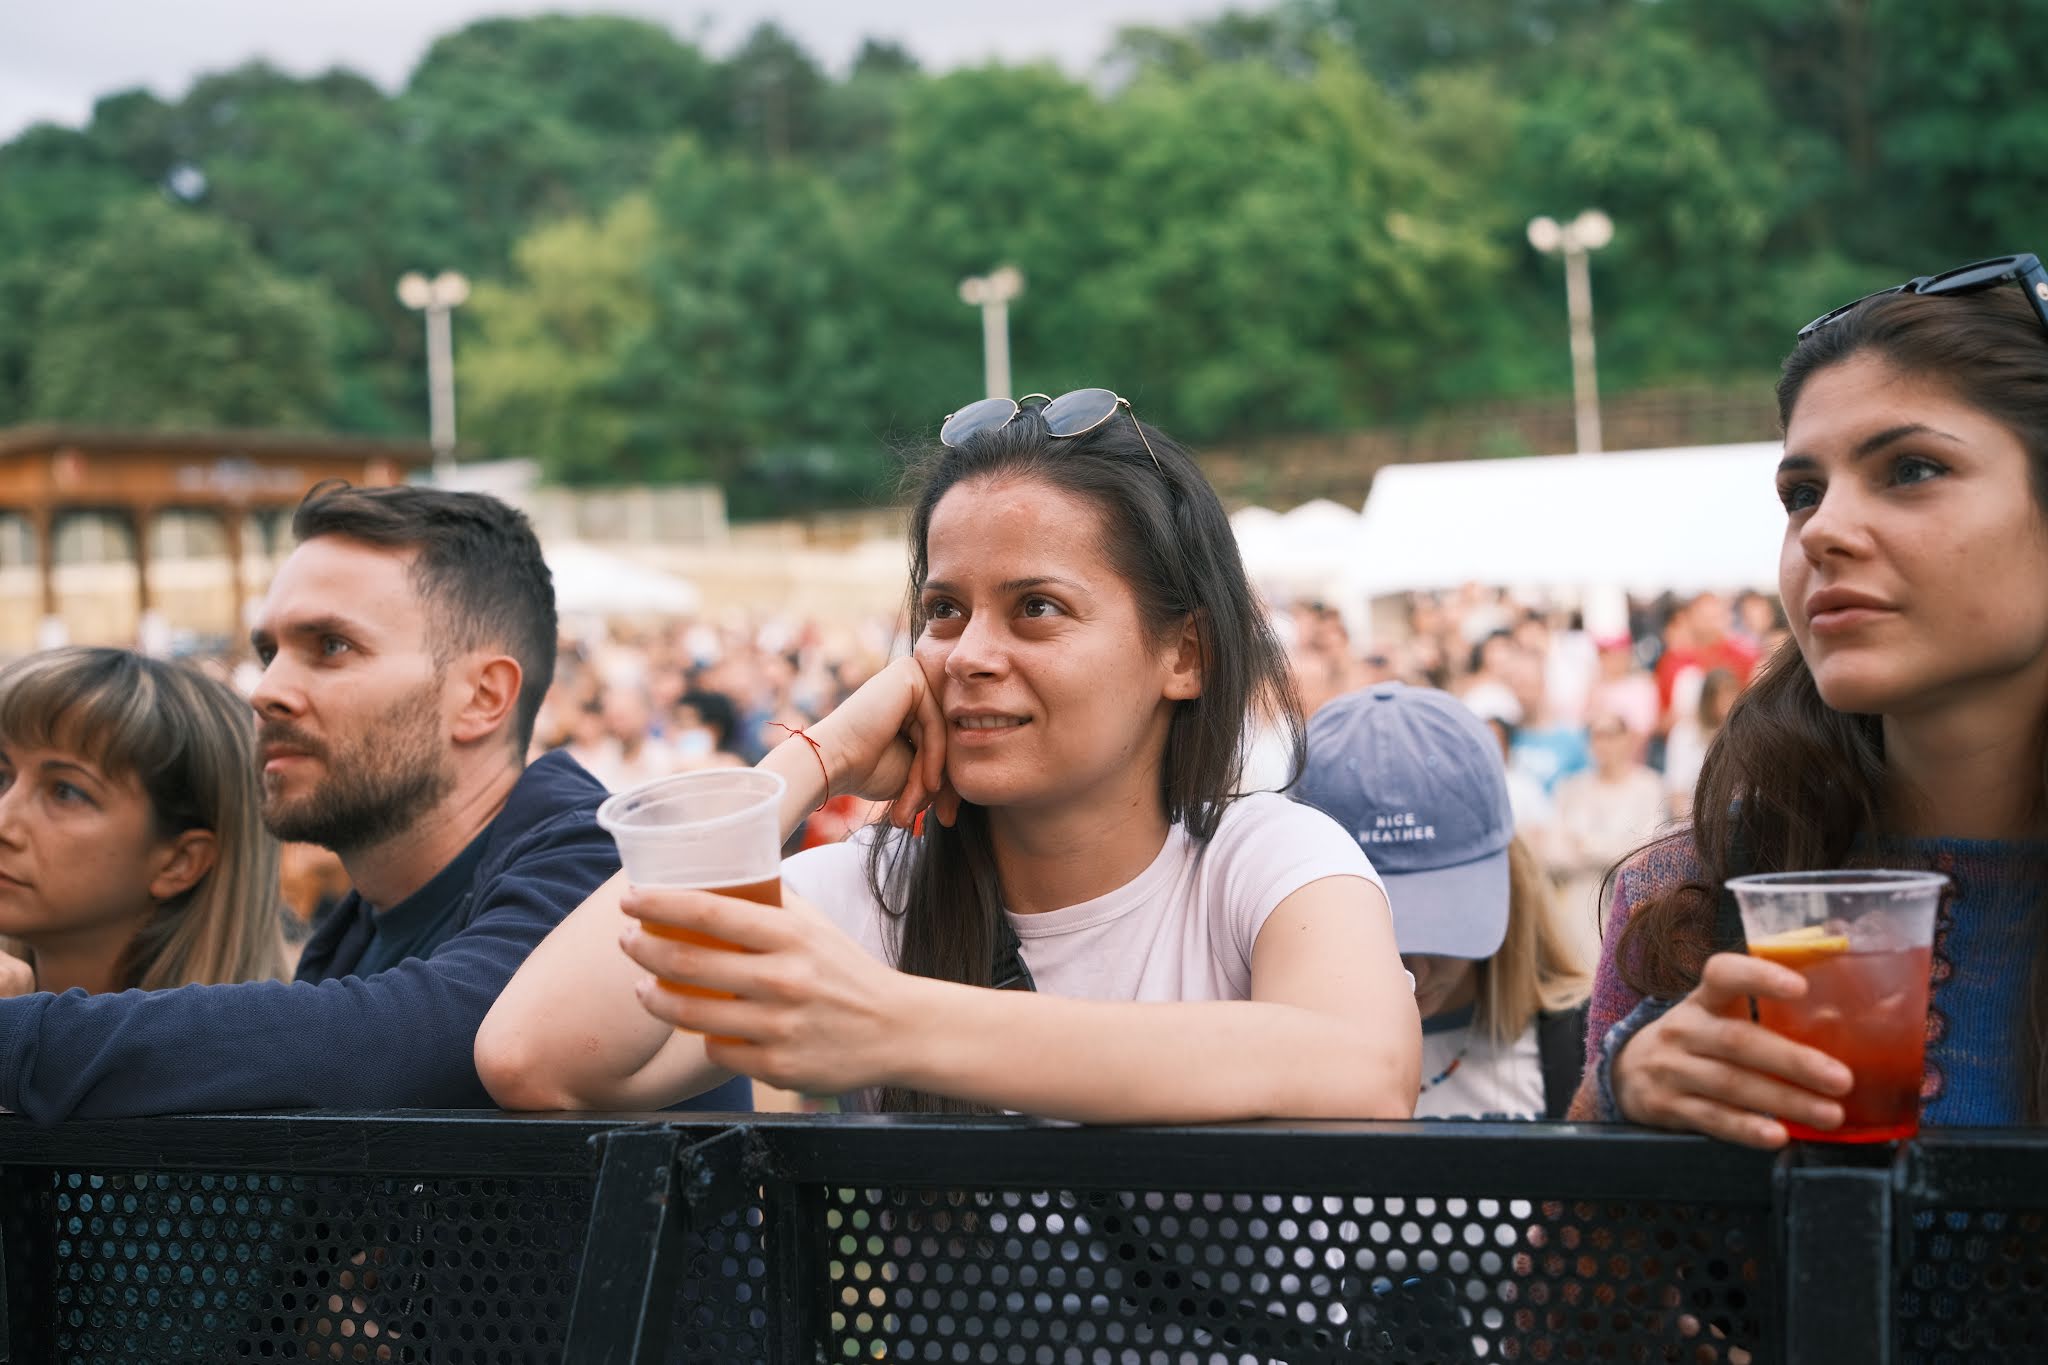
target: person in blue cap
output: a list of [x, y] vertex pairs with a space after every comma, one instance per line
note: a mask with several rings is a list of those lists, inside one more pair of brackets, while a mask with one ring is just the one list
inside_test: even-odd
[[1418, 1117], [1561, 1118], [1578, 1083], [1583, 1059], [1588, 973], [1552, 917], [1549, 886], [1535, 857], [1516, 836], [1501, 753], [1489, 729], [1459, 699], [1438, 690], [1385, 683], [1337, 697], [1315, 712], [1307, 728], [1307, 763], [1291, 795], [1333, 817], [1351, 833], [1384, 879], [1403, 963], [1413, 973], [1424, 1032]]

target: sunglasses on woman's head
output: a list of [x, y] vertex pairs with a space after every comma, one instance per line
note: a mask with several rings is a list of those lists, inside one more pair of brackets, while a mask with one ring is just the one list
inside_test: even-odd
[[1801, 327], [1796, 338], [1801, 340], [1873, 299], [1900, 293], [1930, 295], [1963, 295], [1985, 291], [2011, 280], [2020, 284], [2042, 325], [2048, 329], [2048, 273], [2036, 255], [2024, 253], [1980, 261], [1934, 275], [1922, 276], [1873, 293], [1836, 308]]
[[1083, 436], [1105, 425], [1121, 410], [1129, 413], [1142, 443], [1159, 471], [1164, 472], [1128, 401], [1104, 387], [1072, 390], [1053, 399], [1044, 394], [1027, 394], [1021, 399], [994, 397], [977, 401], [947, 416], [941, 427], [938, 440], [947, 448], [958, 448], [977, 435], [1004, 428], [1024, 410], [1023, 405], [1037, 400], [1039, 415], [1052, 439], [1067, 439]]

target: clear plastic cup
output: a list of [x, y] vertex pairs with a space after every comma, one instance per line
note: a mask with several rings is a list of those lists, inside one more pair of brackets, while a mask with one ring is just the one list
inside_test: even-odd
[[[628, 880], [636, 887], [713, 890], [768, 906], [781, 906], [781, 805], [786, 785], [780, 776], [763, 770], [734, 768], [692, 772], [659, 778], [608, 798], [598, 809], [596, 819], [615, 839]], [[643, 921], [646, 931], [661, 937], [729, 951], [741, 951], [736, 945], [710, 936]], [[660, 987], [678, 994], [715, 999], [732, 999], [729, 993], [662, 979]], [[835, 1096], [802, 1096], [805, 1112], [836, 1113], [841, 1109]]]
[[[692, 772], [656, 779], [610, 797], [597, 809], [597, 821], [616, 841], [627, 878], [635, 887], [714, 890], [769, 906], [781, 905], [781, 804], [786, 785], [780, 776], [763, 770], [734, 768]], [[738, 947], [715, 937], [648, 922], [645, 929], [656, 936], [732, 951]], [[731, 998], [728, 993], [662, 980], [663, 988], [682, 994], [712, 998]]]
[[1843, 1100], [1844, 1123], [1829, 1132], [1786, 1121], [1793, 1138], [1819, 1142], [1868, 1143], [1911, 1137], [1918, 1129], [1934, 925], [1946, 876], [1927, 872], [1849, 869], [1740, 877], [1727, 882], [1739, 905], [1750, 954], [1800, 971], [1807, 981], [1807, 995], [1796, 1001], [1757, 999], [1758, 1019], [1765, 1027], [1837, 1058], [1852, 1070], [1853, 1088]]

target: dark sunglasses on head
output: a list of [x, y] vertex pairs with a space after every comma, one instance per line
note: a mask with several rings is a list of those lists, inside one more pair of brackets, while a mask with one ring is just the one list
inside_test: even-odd
[[1043, 394], [1027, 394], [1021, 399], [996, 397], [979, 400], [947, 416], [938, 434], [941, 445], [956, 449], [978, 434], [1001, 429], [1023, 412], [1023, 404], [1038, 401], [1038, 412], [1051, 438], [1065, 439], [1083, 436], [1105, 425], [1121, 410], [1128, 412], [1149, 456], [1163, 475], [1163, 470], [1127, 400], [1102, 387], [1072, 390], [1053, 399]]
[[2019, 283], [2044, 327], [2048, 329], [2048, 273], [2036, 255], [2024, 253], [1976, 262], [1934, 275], [1918, 277], [1895, 286], [1875, 292], [1827, 312], [1802, 327], [1796, 336], [1800, 341], [1872, 299], [1899, 293], [1931, 295], [1962, 295], [1985, 291], [2011, 280]]

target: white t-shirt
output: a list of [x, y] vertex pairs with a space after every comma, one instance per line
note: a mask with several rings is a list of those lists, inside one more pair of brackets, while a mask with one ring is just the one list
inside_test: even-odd
[[[1320, 812], [1273, 793], [1253, 793], [1231, 803], [1205, 850], [1175, 825], [1153, 863], [1126, 885], [1089, 901], [1051, 911], [1008, 916], [1040, 993], [1097, 1000], [1173, 1002], [1248, 999], [1251, 993], [1251, 950], [1268, 916], [1288, 895], [1314, 881], [1333, 876], [1357, 876], [1385, 889], [1361, 848], [1340, 825]], [[866, 830], [847, 842], [804, 851], [783, 863], [784, 886], [811, 902], [878, 959], [894, 965], [897, 923], [870, 894], [865, 869], [867, 846], [875, 834]]]
[[1469, 1022], [1431, 1032], [1428, 1020], [1423, 1027], [1421, 1076], [1425, 1085], [1415, 1108], [1415, 1118], [1472, 1118], [1539, 1119], [1544, 1116], [1545, 1098], [1537, 1026], [1534, 1021], [1509, 1047], [1496, 1046], [1490, 1033], [1471, 1026]]

